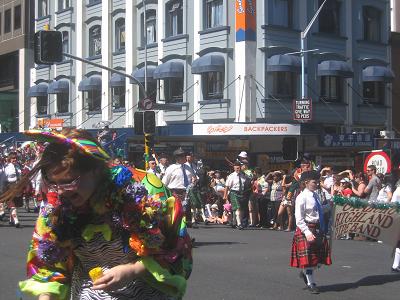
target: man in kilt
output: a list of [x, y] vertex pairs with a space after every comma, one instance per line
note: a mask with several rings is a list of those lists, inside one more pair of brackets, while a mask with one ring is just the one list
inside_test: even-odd
[[242, 163], [238, 161], [233, 162], [234, 172], [230, 174], [227, 178], [226, 183], [226, 187], [223, 199], [228, 202], [228, 194], [229, 196], [229, 200], [232, 206], [233, 214], [233, 226], [240, 230], [242, 230], [244, 227], [243, 221], [244, 213], [248, 208], [249, 197], [245, 189], [245, 183], [248, 178], [241, 170]]
[[320, 177], [319, 173], [315, 171], [306, 171], [301, 174], [300, 183], [305, 186], [304, 190], [297, 196], [295, 206], [295, 217], [297, 227], [293, 238], [290, 264], [292, 267], [301, 268], [300, 276], [304, 281], [309, 291], [315, 294], [319, 293], [315, 283], [313, 274], [315, 268], [321, 264], [329, 265], [332, 263], [330, 253], [330, 249], [326, 235], [327, 229], [324, 220], [324, 210], [329, 209], [329, 205], [323, 206], [319, 197], [316, 192]]

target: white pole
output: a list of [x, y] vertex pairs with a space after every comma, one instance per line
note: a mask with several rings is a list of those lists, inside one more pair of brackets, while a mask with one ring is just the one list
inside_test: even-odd
[[145, 57], [144, 68], [145, 68], [144, 72], [145, 80], [145, 95], [143, 96], [147, 97], [147, 47], [148, 39], [146, 17], [146, 0], [143, 0], [144, 6], [144, 19], [145, 43]]
[[301, 98], [304, 99], [305, 97], [305, 50], [304, 48], [305, 44], [305, 40], [310, 29], [313, 24], [317, 18], [323, 7], [327, 1], [328, 0], [325, 0], [318, 9], [308, 25], [306, 27], [301, 33], [301, 48], [300, 52], [301, 58], [301, 71], [302, 73], [301, 78], [302, 76], [301, 85]]

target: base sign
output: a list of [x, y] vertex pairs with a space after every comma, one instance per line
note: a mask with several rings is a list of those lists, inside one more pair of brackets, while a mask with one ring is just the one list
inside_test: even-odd
[[297, 121], [301, 121], [305, 122], [313, 120], [312, 119], [312, 100], [310, 99], [305, 98], [303, 99], [297, 99], [293, 100], [293, 120]]

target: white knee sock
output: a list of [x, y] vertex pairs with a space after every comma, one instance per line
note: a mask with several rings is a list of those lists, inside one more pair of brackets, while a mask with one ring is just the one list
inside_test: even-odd
[[14, 221], [14, 224], [18, 224], [19, 222], [17, 214], [17, 209], [15, 208], [11, 208], [10, 217], [11, 220]]
[[310, 285], [316, 284], [315, 283], [313, 275], [313, 269], [311, 268], [305, 268], [307, 269], [303, 269], [305, 270], [303, 271], [307, 279], [307, 284]]
[[392, 268], [395, 269], [400, 267], [400, 248], [396, 248], [394, 258], [393, 264]]
[[241, 212], [240, 210], [236, 210], [236, 214], [237, 226], [240, 226], [241, 224]]

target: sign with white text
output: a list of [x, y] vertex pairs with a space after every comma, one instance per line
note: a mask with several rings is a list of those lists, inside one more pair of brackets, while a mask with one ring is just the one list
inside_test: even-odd
[[219, 136], [223, 135], [227, 136], [232, 135], [247, 135], [245, 136], [254, 135], [284, 135], [282, 136], [291, 135], [300, 135], [300, 125], [296, 124], [280, 124], [250, 123], [246, 124], [238, 123], [227, 124], [193, 124], [193, 135], [202, 136]]
[[312, 101], [313, 100], [304, 98], [305, 99], [295, 99], [293, 102], [293, 120], [306, 122], [312, 120]]
[[373, 151], [367, 156], [366, 157], [364, 161], [364, 172], [366, 172], [368, 166], [373, 165], [376, 167], [376, 173], [386, 174], [390, 174], [392, 166], [391, 165], [391, 160], [389, 156], [386, 152], [382, 151]]

